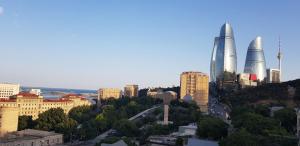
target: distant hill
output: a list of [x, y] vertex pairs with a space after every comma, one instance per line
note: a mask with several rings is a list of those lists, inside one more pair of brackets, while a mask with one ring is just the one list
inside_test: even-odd
[[226, 103], [231, 106], [239, 106], [247, 104], [254, 104], [258, 103], [269, 104], [277, 104], [287, 106], [291, 106], [293, 107], [299, 104], [300, 98], [300, 79], [296, 79], [298, 80], [295, 80], [279, 83], [264, 84], [260, 86], [249, 88], [243, 89], [239, 91], [230, 93], [226, 95], [225, 96], [223, 100]]

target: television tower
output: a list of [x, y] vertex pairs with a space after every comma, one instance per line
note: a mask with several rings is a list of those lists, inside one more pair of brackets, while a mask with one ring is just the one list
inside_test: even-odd
[[281, 47], [281, 40], [279, 35], [279, 45], [277, 58], [279, 62], [278, 66], [279, 72], [279, 80], [281, 81], [282, 74], [282, 70], [281, 65], [283, 54], [282, 56]]

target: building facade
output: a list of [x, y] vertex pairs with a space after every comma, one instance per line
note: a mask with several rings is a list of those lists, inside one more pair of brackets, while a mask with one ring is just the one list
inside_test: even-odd
[[116, 88], [100, 88], [98, 91], [98, 100], [101, 99], [115, 98], [117, 99], [121, 97], [122, 95], [122, 91], [120, 89]]
[[261, 82], [266, 80], [266, 64], [265, 59], [262, 42], [262, 38], [258, 36], [252, 41], [251, 42], [249, 45], [246, 58], [244, 70], [244, 73], [255, 74], [256, 74], [257, 78], [257, 80]]
[[0, 85], [0, 99], [3, 98], [8, 99], [10, 96], [18, 94], [20, 91], [20, 85], [18, 84], [11, 84], [3, 83], [1, 84]]
[[19, 112], [17, 108], [11, 107], [4, 107], [0, 106], [0, 137], [1, 137], [10, 132], [12, 132], [17, 131], [18, 119], [18, 114]]
[[210, 69], [215, 71], [213, 77], [220, 81], [235, 80], [229, 77], [235, 77], [235, 75], [237, 71], [237, 59], [236, 48], [233, 30], [230, 24], [229, 23], [225, 23], [221, 28], [220, 32], [220, 36], [218, 37], [218, 41], [217, 48], [215, 56], [215, 62], [214, 69]]
[[0, 107], [4, 107], [17, 108], [18, 110], [18, 116], [26, 115], [28, 116], [32, 116], [33, 119], [37, 119], [39, 114], [44, 112], [52, 108], [62, 108], [66, 114], [74, 107], [78, 106], [87, 105], [91, 105], [91, 103], [86, 99], [82, 96], [74, 94], [69, 94], [57, 99], [44, 99], [43, 96], [38, 96], [38, 95], [25, 92], [22, 92], [18, 94], [9, 98], [10, 99], [4, 99], [0, 100]]
[[184, 72], [181, 74], [180, 81], [180, 97], [181, 99], [185, 99], [185, 97], [192, 97], [192, 100], [194, 100], [200, 108], [201, 111], [203, 112], [207, 112], [208, 105], [209, 85], [209, 79], [208, 75], [205, 74], [200, 72]]
[[138, 97], [138, 85], [126, 85], [124, 88], [124, 96], [129, 97]]
[[5, 136], [1, 138], [0, 139], [0, 146], [54, 146], [63, 144], [63, 134], [38, 130], [29, 129], [25, 129], [25, 130], [9, 133]]
[[219, 41], [219, 37], [215, 37], [213, 49], [211, 58], [210, 71], [210, 79], [212, 82], [216, 82], [216, 53], [218, 46]]
[[278, 69], [267, 69], [267, 83], [280, 83], [280, 70]]

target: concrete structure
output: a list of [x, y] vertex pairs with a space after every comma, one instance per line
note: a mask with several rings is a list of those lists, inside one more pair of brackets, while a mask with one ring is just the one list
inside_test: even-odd
[[102, 99], [115, 98], [117, 99], [121, 97], [122, 93], [122, 91], [120, 89], [116, 88], [100, 88], [98, 91], [98, 99]]
[[169, 123], [168, 116], [169, 118], [169, 105], [171, 101], [173, 98], [171, 94], [172, 93], [167, 92], [161, 96], [163, 96], [164, 111], [164, 119], [163, 123], [164, 125], [168, 125]]
[[281, 82], [280, 79], [280, 70], [276, 69], [267, 69], [267, 83], [280, 83]]
[[41, 89], [30, 89], [29, 93], [37, 95], [41, 95]]
[[3, 98], [4, 98], [8, 99], [10, 96], [18, 94], [20, 91], [20, 85], [18, 84], [13, 84], [1, 83], [0, 86], [0, 99]]
[[219, 146], [218, 142], [216, 141], [203, 140], [194, 138], [188, 138], [188, 141], [187, 146]]
[[138, 97], [138, 85], [126, 85], [124, 88], [124, 96], [129, 97]]
[[63, 134], [61, 134], [50, 132], [38, 130], [28, 129], [20, 131], [10, 133], [1, 138], [0, 139], [0, 146], [53, 146], [63, 144]]
[[213, 76], [214, 77], [218, 80], [220, 81], [235, 80], [233, 79], [229, 78], [225, 78], [227, 77], [226, 73], [231, 74], [233, 74], [233, 78], [234, 77], [237, 71], [237, 60], [236, 47], [234, 38], [234, 34], [232, 28], [229, 23], [225, 23], [221, 28], [218, 42], [217, 47], [215, 58], [215, 69], [213, 69], [215, 72]]
[[281, 41], [279, 36], [279, 45], [277, 59], [278, 59], [278, 63], [279, 77], [279, 83], [281, 81], [282, 73], [282, 65], [281, 67], [282, 63], [282, 59], [283, 55], [281, 51]]
[[259, 36], [252, 40], [251, 43], [249, 45], [246, 58], [244, 70], [244, 73], [255, 74], [256, 74], [257, 78], [257, 80], [261, 82], [265, 80], [266, 76], [266, 64], [265, 59], [262, 42], [262, 38]]
[[172, 145], [170, 146], [174, 145], [175, 146], [176, 144], [176, 142], [177, 138], [169, 136], [162, 135], [158, 135], [156, 136], [149, 136], [147, 139], [147, 145], [156, 146], [169, 146]]
[[208, 110], [208, 104], [209, 84], [209, 78], [206, 74], [199, 72], [184, 72], [181, 74], [180, 81], [180, 98], [184, 100], [185, 100], [185, 97], [189, 97], [191, 96], [192, 98], [197, 104], [202, 112], [207, 112]]
[[112, 144], [108, 144], [102, 143], [101, 146], [127, 146], [127, 144], [122, 140], [120, 140]]
[[191, 123], [191, 124], [184, 126], [179, 126], [179, 132], [178, 130], [179, 136], [195, 136], [196, 134], [197, 128], [197, 124], [195, 123]]
[[18, 119], [18, 108], [14, 107], [1, 107], [0, 105], [0, 137], [1, 137], [10, 132], [12, 132], [17, 131]]
[[74, 107], [78, 106], [87, 105], [91, 105], [91, 103], [86, 99], [82, 96], [74, 94], [69, 94], [57, 99], [44, 99], [43, 96], [40, 96], [26, 92], [22, 92], [18, 94], [9, 98], [10, 99], [4, 99], [0, 100], [0, 107], [9, 107], [18, 108], [18, 115], [20, 116], [25, 115], [32, 116], [33, 119], [37, 119], [39, 114], [44, 112], [52, 108], [62, 108], [66, 114]]

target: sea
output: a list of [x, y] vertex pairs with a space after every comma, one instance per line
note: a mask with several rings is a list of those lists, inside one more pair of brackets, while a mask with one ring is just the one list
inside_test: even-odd
[[31, 89], [39, 89], [41, 90], [41, 94], [44, 98], [49, 99], [58, 98], [63, 96], [67, 94], [80, 94], [86, 97], [87, 98], [95, 98], [97, 95], [97, 90], [93, 90], [79, 89], [71, 89], [59, 88], [55, 88], [37, 87], [21, 87], [21, 91], [29, 91]]

